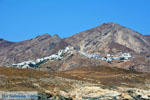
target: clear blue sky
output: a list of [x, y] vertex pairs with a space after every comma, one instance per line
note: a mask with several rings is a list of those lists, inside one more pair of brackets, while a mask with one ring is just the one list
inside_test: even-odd
[[92, 28], [106, 22], [114, 22], [123, 25], [143, 34], [150, 34], [150, 0], [0, 0], [0, 38], [3, 38], [10, 41], [20, 41], [29, 39], [41, 34], [48, 33], [52, 35], [57, 34], [62, 37], [67, 37], [79, 32]]

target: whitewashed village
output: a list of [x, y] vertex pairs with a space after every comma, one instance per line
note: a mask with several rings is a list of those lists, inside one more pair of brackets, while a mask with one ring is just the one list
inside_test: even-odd
[[[39, 58], [35, 60], [25, 61], [17, 64], [13, 64], [13, 67], [22, 68], [38, 68], [40, 64], [44, 63], [49, 60], [62, 60], [64, 56], [64, 55], [72, 53], [73, 55], [73, 52], [71, 52], [75, 49], [72, 47], [66, 47], [65, 49], [61, 50], [58, 51], [58, 53], [50, 55], [50, 56], [42, 58]], [[103, 57], [97, 54], [90, 54], [86, 53], [83, 51], [77, 51], [78, 53], [88, 58], [92, 58], [97, 59], [108, 62], [110, 65], [113, 61], [114, 60], [118, 60], [125, 61], [131, 59], [132, 57], [130, 53], [122, 53], [121, 51], [119, 56], [117, 56], [109, 54], [107, 54], [107, 55]]]

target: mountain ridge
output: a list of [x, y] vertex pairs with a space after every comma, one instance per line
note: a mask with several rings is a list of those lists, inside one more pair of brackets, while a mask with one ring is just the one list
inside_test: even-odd
[[58, 52], [56, 51], [63, 48], [67, 45], [60, 37], [54, 36], [51, 37], [49, 34], [43, 34], [45, 35], [38, 36], [32, 39], [19, 42], [11, 43], [11, 44], [7, 46], [3, 46], [3, 47], [1, 46], [7, 44], [10, 42], [4, 41], [6, 42], [1, 44], [0, 57], [0, 61], [2, 65], [4, 64], [8, 64], [17, 63], [29, 60], [39, 58], [37, 57], [42, 57], [47, 56], [56, 52]]
[[[145, 36], [139, 33], [121, 25], [113, 23], [105, 23], [103, 24], [98, 26], [94, 28], [78, 33], [67, 38], [61, 38], [56, 34], [52, 36], [47, 33], [38, 36], [32, 39], [19, 42], [12, 43], [8, 41], [1, 39], [0, 46], [0, 65], [10, 65], [15, 64], [26, 61], [33, 60], [37, 60], [35, 59], [46, 57], [56, 53], [60, 50], [65, 48], [69, 46], [73, 47], [76, 51], [80, 51], [84, 52], [88, 54], [93, 54], [100, 55], [104, 57], [106, 57], [107, 54], [112, 55], [117, 55], [121, 53], [119, 52], [126, 53], [130, 53], [134, 57], [136, 58], [131, 60], [127, 66], [124, 66], [120, 61], [117, 63], [109, 66], [119, 66], [119, 67], [123, 66], [128, 69], [130, 66], [134, 65], [138, 66], [135, 68], [143, 71], [150, 70], [149, 65], [149, 59], [147, 58], [150, 53], [150, 44], [148, 36]], [[48, 63], [44, 65], [46, 69], [48, 67], [60, 70], [66, 70], [71, 68], [75, 68], [81, 65], [87, 65], [85, 66], [92, 65], [98, 65], [102, 62], [99, 60], [86, 58], [81, 56], [79, 53], [74, 52], [74, 53], [66, 57], [61, 61], [53, 61]], [[56, 68], [53, 67], [57, 64]], [[105, 63], [102, 61], [103, 64], [107, 64]], [[86, 62], [85, 64], [82, 62]], [[59, 65], [61, 64], [62, 66]]]
[[[88, 50], [87, 46], [91, 43], [93, 43], [93, 45], [97, 45], [99, 47], [103, 46], [104, 43], [106, 46], [104, 47], [107, 47], [107, 43], [108, 44], [113, 41], [120, 44], [125, 46], [139, 53], [139, 52], [143, 52], [142, 48], [144, 48], [146, 52], [149, 51], [145, 46], [147, 47], [150, 48], [150, 47], [149, 43], [145, 40], [143, 35], [138, 33], [139, 32], [132, 31], [132, 30], [118, 24], [112, 23], [106, 23], [91, 29], [81, 32], [71, 36], [71, 37], [65, 39], [66, 41], [67, 42], [76, 47], [84, 50]], [[138, 48], [133, 46], [136, 45], [132, 43], [136, 42], [138, 41], [138, 44], [135, 44], [138, 46], [139, 50], [136, 49]], [[90, 48], [90, 47], [92, 44], [88, 47]], [[93, 48], [96, 49], [96, 47]], [[93, 52], [93, 50], [90, 51]], [[144, 46], [142, 46], [143, 44]]]

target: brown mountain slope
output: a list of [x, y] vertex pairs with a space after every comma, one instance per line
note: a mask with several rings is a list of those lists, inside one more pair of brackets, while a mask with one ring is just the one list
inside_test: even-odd
[[[0, 90], [3, 91], [37, 91], [41, 93], [44, 93], [43, 98], [46, 96], [53, 99], [50, 100], [148, 100], [149, 100], [150, 88], [150, 80], [149, 73], [142, 73], [130, 71], [125, 70], [117, 68], [112, 68], [105, 66], [99, 66], [95, 67], [90, 66], [86, 67], [81, 67], [71, 70], [60, 72], [51, 72], [39, 71], [31, 69], [22, 69], [12, 68], [0, 67]], [[74, 98], [72, 99], [65, 99], [69, 97]], [[49, 100], [47, 99], [39, 99], [42, 100]], [[56, 97], [57, 95], [57, 99], [51, 97]], [[62, 96], [66, 98], [62, 99]], [[86, 97], [88, 99], [82, 99]], [[113, 99], [116, 98], [118, 99]]]
[[[116, 52], [118, 49], [119, 45], [121, 45], [123, 47], [118, 50], [127, 51], [125, 50], [133, 51], [137, 53], [149, 52], [150, 48], [150, 44], [149, 43], [144, 37], [144, 36], [128, 28], [122, 26], [118, 24], [112, 23], [105, 23], [107, 24], [102, 24], [102, 25], [91, 29], [74, 35], [70, 37], [65, 39], [66, 42], [73, 46], [77, 49], [79, 49], [88, 52], [106, 53], [111, 52]], [[112, 45], [118, 45], [118, 47], [113, 48], [115, 49], [109, 49], [114, 46]]]
[[144, 35], [145, 39], [147, 39], [149, 42], [150, 44], [150, 35]]
[[[64, 71], [77, 68], [83, 66], [81, 67], [92, 66], [99, 66], [104, 65], [106, 66], [120, 68], [130, 70], [134, 70], [142, 72], [150, 72], [150, 58], [144, 55], [133, 55], [133, 58], [129, 58], [128, 60], [119, 60], [121, 59], [112, 60], [112, 62], [103, 61], [102, 59], [93, 58], [89, 58], [86, 56], [82, 54], [76, 50], [71, 50], [70, 53], [63, 54], [63, 56], [61, 60], [60, 59], [56, 60], [48, 60], [48, 61], [41, 64], [39, 66], [38, 70], [53, 71], [51, 72], [60, 71]], [[120, 48], [122, 47], [120, 46], [119, 46]], [[116, 47], [115, 45], [114, 48]]]
[[3, 40], [0, 43], [0, 65], [10, 64], [15, 63], [23, 62], [24, 61], [38, 59], [36, 58], [48, 56], [58, 51], [58, 50], [63, 48], [66, 47], [67, 44], [57, 35], [54, 35], [52, 38], [49, 34], [45, 34], [40, 36], [39, 36], [30, 40], [23, 41], [21, 42], [14, 43]]
[[[68, 45], [72, 45], [75, 49], [83, 51], [89, 53], [96, 53], [101, 55], [102, 56], [106, 56], [107, 53], [116, 54], [121, 52], [119, 51], [126, 52], [131, 52], [134, 58], [133, 52], [134, 53], [150, 53], [150, 45], [148, 39], [148, 37], [146, 37], [132, 30], [122, 26], [118, 24], [111, 23], [107, 23], [94, 28], [74, 35], [70, 37], [65, 39], [61, 39], [58, 35], [55, 35], [51, 37], [49, 34], [45, 34], [32, 39], [20, 42], [15, 43], [7, 41], [0, 39], [0, 65], [10, 64], [17, 63], [29, 60], [36, 60], [34, 59], [40, 58], [51, 55], [52, 54], [58, 52], [58, 50], [62, 49]], [[75, 68], [81, 65], [89, 65], [93, 66], [93, 64], [98, 64], [99, 66], [99, 61], [88, 59], [83, 58], [78, 55], [74, 54], [75, 55], [68, 58], [66, 56], [66, 60], [63, 60], [58, 63], [59, 62], [49, 62], [49, 64], [45, 63], [44, 67], [48, 67], [53, 69], [54, 70], [58, 70], [58, 69], [62, 70]], [[142, 59], [144, 60], [139, 60], [140, 62], [137, 66], [141, 65], [140, 66], [139, 68], [145, 68], [144, 70], [150, 69], [149, 68], [149, 60], [145, 54]], [[138, 56], [142, 56], [143, 55], [138, 55]], [[137, 60], [135, 57], [135, 61]], [[142, 66], [147, 66], [145, 67]]]
[[7, 41], [3, 39], [0, 38], [0, 50], [5, 47], [11, 46], [11, 45], [15, 43], [13, 42]]
[[77, 68], [81, 66], [98, 66], [103, 64], [105, 65], [109, 65], [105, 62], [106, 63], [101, 63], [103, 62], [98, 59], [90, 58], [89, 58], [82, 55], [78, 52], [74, 50], [75, 51], [71, 51], [73, 52], [65, 55], [64, 55], [63, 59], [59, 60], [50, 60], [45, 63], [41, 64], [39, 68], [40, 70], [53, 71], [63, 71]]

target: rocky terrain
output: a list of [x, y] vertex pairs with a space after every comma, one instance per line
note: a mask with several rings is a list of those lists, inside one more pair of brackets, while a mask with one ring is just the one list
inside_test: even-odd
[[4, 40], [1, 39], [0, 42], [0, 65], [9, 65], [15, 63], [23, 62], [24, 61], [38, 59], [36, 58], [48, 56], [56, 52], [60, 49], [62, 49], [66, 46], [68, 45], [57, 35], [52, 36], [52, 38], [49, 34], [45, 34], [40, 36], [39, 36], [30, 40], [23, 41], [21, 42], [16, 42], [18, 43], [11, 42]]
[[74, 35], [68, 38], [66, 38], [66, 42], [69, 43], [78, 49], [89, 52], [100, 53], [117, 53], [118, 50], [122, 50], [124, 52], [131, 51], [129, 52], [144, 53], [149, 52], [150, 48], [150, 46], [149, 42], [145, 39], [143, 35], [130, 29], [125, 27], [118, 24], [112, 23], [107, 23], [96, 27], [80, 33]]
[[[106, 56], [110, 55], [118, 57], [121, 52], [126, 53], [132, 55], [132, 59], [129, 60], [124, 62], [115, 60], [112, 65], [112, 62], [110, 62], [109, 66], [123, 68], [128, 69], [133, 66], [135, 70], [140, 71], [149, 72], [150, 70], [150, 46], [149, 35], [145, 36], [137, 32], [125, 27], [118, 24], [112, 23], [105, 23], [101, 25], [83, 32], [78, 33], [74, 35], [64, 39], [61, 39], [58, 35], [50, 36], [49, 34], [45, 34], [32, 39], [16, 43], [0, 39], [0, 65], [9, 66], [13, 64], [18, 64], [18, 63], [22, 64], [25, 62], [29, 64], [30, 63], [35, 64], [46, 70], [50, 69], [55, 71], [66, 70], [70, 69], [75, 68], [83, 64], [84, 66], [95, 65], [103, 65], [104, 64], [109, 65], [99, 59], [93, 59], [93, 57], [85, 57], [84, 53], [88, 55], [98, 55], [102, 57], [106, 57], [105, 60], [113, 60]], [[74, 49], [71, 54], [63, 55], [65, 56], [59, 61], [52, 59], [58, 56], [54, 54], [57, 54], [59, 50], [66, 48], [67, 46], [71, 47], [75, 48]], [[40, 62], [40, 58], [41, 59], [45, 58], [44, 62]], [[45, 57], [49, 57], [52, 56], [50, 61]], [[36, 63], [31, 63], [34, 61]], [[83, 52], [82, 54], [81, 56], [81, 52]], [[85, 62], [85, 64], [83, 63], [81, 62]], [[29, 66], [25, 66], [25, 68], [27, 67]]]
[[60, 72], [51, 72], [41, 71], [30, 69], [24, 69], [12, 68], [0, 67], [0, 90], [3, 91], [38, 91], [39, 93], [39, 100], [149, 100], [150, 98], [150, 80], [149, 73], [143, 73], [131, 71], [129, 71], [117, 68], [112, 68], [105, 66], [99, 66], [95, 67], [89, 66], [91, 67], [84, 67], [74, 68], [76, 69]]
[[149, 68], [150, 62], [150, 60], [148, 56], [142, 55], [132, 55], [134, 54], [120, 52], [119, 54], [113, 54], [115, 55], [110, 54], [104, 55], [103, 53], [103, 56], [99, 54], [92, 54], [81, 51], [75, 50], [74, 47], [66, 47], [65, 49], [61, 49], [56, 53], [49, 56], [43, 58], [39, 58], [35, 60], [32, 60], [26, 61], [8, 66], [6, 67], [10, 67], [25, 68], [29, 68], [41, 70], [50, 71], [63, 71], [80, 67], [81, 66], [85, 67], [86, 66], [93, 66], [106, 65], [110, 67], [116, 67], [125, 69], [130, 70], [146, 72], [149, 72], [150, 70], [150, 66]]
[[146, 35], [144, 36], [145, 38], [146, 39], [150, 42], [150, 35]]
[[[120, 66], [116, 65], [118, 62], [123, 67], [119, 67], [121, 68], [128, 69], [129, 70], [132, 65], [130, 64], [129, 64], [124, 67], [123, 66], [124, 62], [125, 63], [129, 63], [131, 59], [132, 60], [135, 58], [129, 53], [121, 53], [117, 55], [106, 54], [108, 55], [103, 56], [96, 54], [89, 54], [82, 51], [78, 51], [76, 50], [72, 47], [65, 47], [67, 48], [63, 49], [60, 50], [56, 53], [49, 56], [43, 58], [39, 58], [35, 60], [25, 61], [17, 64], [13, 64], [10, 66], [7, 67], [13, 67], [11, 66], [18, 68], [32, 68], [40, 70], [55, 71], [63, 71], [76, 68], [82, 66], [92, 66], [107, 65], [111, 67], [113, 66], [118, 67]], [[131, 70], [135, 70], [137, 69], [133, 69]]]
[[137, 32], [125, 27], [118, 24], [112, 23], [106, 23], [101, 25], [83, 32], [78, 33], [74, 35], [64, 39], [61, 38], [57, 35], [51, 36], [48, 34], [41, 35], [36, 37], [32, 39], [19, 42], [10, 42], [0, 38], [0, 65], [5, 66], [0, 68], [0, 91], [39, 91], [39, 100], [150, 100], [150, 61], [150, 35], [145, 36]]

